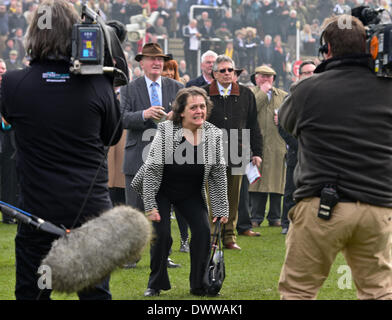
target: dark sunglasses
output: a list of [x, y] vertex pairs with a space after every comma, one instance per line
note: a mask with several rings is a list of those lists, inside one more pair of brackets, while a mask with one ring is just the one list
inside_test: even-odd
[[226, 69], [222, 69], [218, 70], [218, 72], [223, 73], [225, 73], [227, 71], [230, 73], [234, 71], [234, 69], [232, 68], [224, 68]]

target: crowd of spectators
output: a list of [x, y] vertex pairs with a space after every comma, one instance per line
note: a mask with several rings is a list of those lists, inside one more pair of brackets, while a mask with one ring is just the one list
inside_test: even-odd
[[[144, 18], [143, 31], [138, 41], [125, 41], [124, 47], [129, 63], [132, 78], [140, 74], [133, 58], [140, 50], [145, 42], [158, 42], [164, 47], [164, 39], [183, 38], [185, 44], [189, 43], [184, 35], [184, 30], [193, 18], [197, 20], [197, 38], [199, 42], [200, 54], [210, 49], [219, 54], [226, 54], [232, 58], [240, 68], [245, 69], [250, 75], [258, 65], [267, 64], [276, 70], [282, 86], [287, 89], [287, 74], [290, 70], [290, 63], [296, 59], [296, 47], [297, 27], [300, 27], [300, 56], [313, 57], [317, 56], [321, 22], [330, 14], [342, 14], [359, 5], [367, 5], [371, 7], [383, 7], [391, 12], [391, 0], [195, 0], [70, 0], [80, 13], [84, 1], [90, 8], [99, 9], [107, 20], [112, 19], [120, 21], [125, 24], [131, 24], [131, 17], [139, 16]], [[7, 64], [7, 70], [22, 68], [28, 64], [23, 44], [23, 37], [39, 0], [0, 0], [0, 54]], [[183, 73], [188, 75], [184, 79], [197, 77], [196, 71], [189, 67], [193, 62], [184, 58], [183, 64], [188, 64], [188, 70]], [[184, 52], [189, 49], [184, 45]]]

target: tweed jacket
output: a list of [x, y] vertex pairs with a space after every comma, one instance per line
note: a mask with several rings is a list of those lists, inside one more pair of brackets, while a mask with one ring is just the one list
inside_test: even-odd
[[258, 113], [257, 119], [263, 136], [263, 160], [260, 167], [263, 177], [249, 187], [249, 192], [262, 192], [284, 194], [286, 171], [286, 167], [285, 156], [287, 151], [285, 142], [279, 133], [278, 126], [275, 125], [274, 120], [274, 112], [279, 108], [287, 94], [286, 92], [280, 89], [273, 87], [270, 102], [267, 94], [262, 91], [258, 86], [250, 88], [255, 96]]
[[[145, 163], [139, 170], [132, 181], [131, 186], [143, 199], [146, 213], [157, 207], [156, 196], [160, 188], [165, 164], [173, 163], [173, 156], [183, 137], [183, 129], [181, 125], [176, 125], [171, 121], [166, 121], [159, 124], [156, 136], [154, 138]], [[208, 182], [208, 190], [210, 197], [210, 209], [214, 217], [228, 217], [229, 208], [227, 192], [226, 165], [223, 152], [222, 131], [209, 122], [205, 122], [202, 127], [202, 143], [204, 144], [203, 153], [204, 174], [201, 192], [206, 206], [208, 207], [206, 191], [206, 185]]]

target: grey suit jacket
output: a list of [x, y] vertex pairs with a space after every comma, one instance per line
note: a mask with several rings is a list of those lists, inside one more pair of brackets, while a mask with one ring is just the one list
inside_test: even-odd
[[[128, 85], [121, 87], [121, 107], [124, 111], [123, 122], [124, 129], [127, 129], [127, 135], [124, 155], [123, 170], [124, 174], [129, 175], [135, 175], [138, 170], [143, 164], [143, 153], [146, 157], [149, 151], [145, 148], [152, 141], [157, 125], [151, 119], [143, 120], [142, 112], [147, 109], [152, 106], [151, 105], [145, 77], [141, 77], [132, 81]], [[177, 93], [184, 85], [178, 81], [164, 77], [162, 77], [162, 105], [167, 113], [171, 111], [171, 107]], [[145, 131], [148, 129], [155, 129], [151, 130]]]

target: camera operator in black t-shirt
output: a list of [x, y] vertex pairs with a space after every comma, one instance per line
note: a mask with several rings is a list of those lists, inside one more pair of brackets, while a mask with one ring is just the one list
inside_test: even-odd
[[[104, 145], [115, 144], [119, 141], [122, 131], [121, 125], [115, 133], [115, 129], [120, 119], [120, 109], [113, 88], [111, 79], [101, 75], [74, 75], [69, 72], [71, 52], [71, 37], [73, 25], [79, 22], [78, 14], [70, 3], [64, 0], [44, 0], [34, 15], [27, 34], [26, 49], [32, 60], [29, 68], [7, 73], [3, 78], [1, 92], [1, 111], [7, 122], [11, 124], [15, 132], [17, 151], [17, 172], [20, 185], [20, 196], [19, 207], [34, 215], [58, 225], [63, 225], [68, 228], [76, 226], [112, 207], [107, 185], [108, 176], [106, 163], [97, 171], [104, 156]], [[51, 290], [39, 288], [37, 271], [42, 260], [50, 249], [54, 236], [34, 229], [27, 225], [19, 224], [15, 241], [16, 257], [16, 286], [15, 293], [17, 299], [49, 299]], [[78, 292], [79, 299], [111, 299], [109, 288], [109, 281], [107, 277], [101, 284], [89, 291]], [[76, 219], [96, 173], [96, 178], [79, 220]]]

